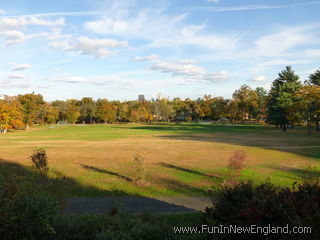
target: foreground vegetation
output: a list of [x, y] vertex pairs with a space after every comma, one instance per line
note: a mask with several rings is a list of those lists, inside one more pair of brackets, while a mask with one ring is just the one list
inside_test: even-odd
[[[42, 239], [55, 240], [89, 240], [124, 239], [131, 240], [139, 239], [144, 240], [171, 239], [253, 239], [260, 237], [267, 239], [319, 239], [320, 219], [320, 188], [319, 181], [297, 185], [293, 188], [278, 188], [267, 182], [257, 186], [253, 185], [252, 182], [242, 183], [232, 186], [223, 186], [212, 191], [213, 207], [209, 206], [204, 213], [198, 213], [158, 216], [150, 214], [143, 214], [133, 215], [116, 208], [112, 209], [109, 214], [78, 216], [68, 216], [59, 214], [59, 204], [51, 195], [45, 192], [34, 191], [27, 191], [18, 187], [8, 179], [0, 185], [0, 234], [2, 240], [12, 240], [29, 239], [38, 240]], [[297, 234], [283, 234], [268, 233], [265, 229], [258, 234], [251, 234], [213, 233], [213, 228], [220, 229], [231, 224], [235, 224], [239, 227], [254, 225], [262, 228], [267, 226], [278, 227], [289, 227], [290, 232], [293, 227], [308, 229], [308, 232]], [[197, 232], [188, 232], [191, 228]]]

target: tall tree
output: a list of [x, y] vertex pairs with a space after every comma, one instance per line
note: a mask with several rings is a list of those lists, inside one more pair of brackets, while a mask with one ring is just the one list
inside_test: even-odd
[[309, 75], [308, 79], [306, 81], [307, 84], [310, 85], [320, 86], [320, 69], [318, 70], [317, 70], [313, 73]]
[[304, 118], [307, 122], [308, 132], [310, 135], [311, 131], [311, 122], [315, 122], [317, 127], [317, 131], [319, 131], [320, 108], [320, 86], [309, 85], [302, 87], [296, 94], [297, 100], [298, 98], [297, 110], [301, 112]]
[[[286, 126], [290, 121], [295, 113], [292, 108], [297, 101], [295, 97], [295, 93], [301, 88], [301, 84], [299, 80], [299, 76], [295, 74], [291, 66], [288, 66], [278, 74], [278, 78], [274, 80], [269, 95], [267, 118], [268, 122], [276, 125], [280, 125], [285, 132], [286, 130]], [[292, 120], [290, 124], [293, 124]]]
[[257, 120], [258, 121], [266, 118], [267, 105], [267, 91], [262, 87], [258, 87], [255, 89], [257, 96], [258, 100], [257, 101], [258, 106], [257, 108], [254, 116]]
[[66, 101], [66, 113], [65, 117], [66, 121], [70, 122], [71, 123], [75, 124], [80, 116], [79, 106], [77, 106], [78, 101], [74, 99], [70, 99]]
[[80, 112], [82, 120], [83, 121], [93, 123], [93, 117], [95, 116], [96, 108], [95, 102], [92, 98], [88, 97], [83, 97], [78, 103], [80, 106]]
[[10, 97], [6, 96], [3, 100], [0, 100], [0, 133], [6, 133], [8, 129], [12, 129], [14, 128], [21, 127], [23, 124], [23, 118], [22, 107], [20, 103], [16, 98], [17, 97]]
[[24, 123], [26, 126], [26, 130], [28, 130], [30, 124], [31, 126], [36, 116], [37, 111], [40, 109], [41, 105], [45, 103], [45, 102], [42, 95], [38, 94], [31, 93], [31, 94], [18, 95], [18, 99], [23, 107]]
[[117, 114], [116, 116], [117, 111], [116, 106], [110, 102], [106, 99], [98, 99], [96, 103], [96, 113], [97, 117], [106, 123], [108, 122], [109, 123], [115, 122], [117, 118]]
[[258, 106], [258, 98], [257, 93], [248, 86], [246, 85], [242, 85], [239, 89], [234, 92], [233, 96], [233, 100], [236, 102], [238, 111], [240, 111], [241, 120], [243, 120], [247, 118], [252, 118], [257, 110]]
[[38, 119], [42, 120], [39, 122], [47, 124], [48, 123], [56, 123], [59, 117], [59, 112], [58, 108], [48, 103], [44, 103], [40, 108], [37, 114]]

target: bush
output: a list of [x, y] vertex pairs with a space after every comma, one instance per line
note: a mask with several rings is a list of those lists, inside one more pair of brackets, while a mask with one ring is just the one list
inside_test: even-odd
[[236, 150], [238, 151], [235, 151], [233, 156], [231, 158], [230, 156], [229, 163], [229, 168], [236, 169], [241, 169], [243, 168], [243, 164], [245, 160], [245, 152], [240, 150]]
[[[256, 187], [251, 181], [245, 183], [241, 183], [233, 187], [227, 186], [223, 186], [213, 192], [212, 199], [213, 197], [214, 207], [206, 209], [207, 218], [211, 219], [215, 219], [226, 224], [232, 224], [248, 226], [248, 225], [267, 226], [269, 224], [273, 226], [280, 226], [299, 227], [304, 226], [312, 228], [312, 236], [308, 239], [317, 239], [311, 237], [319, 237], [320, 231], [320, 186], [319, 181], [314, 183], [294, 184], [293, 188], [277, 188], [268, 181]], [[281, 236], [284, 240], [293, 236]]]
[[144, 162], [144, 158], [142, 156], [138, 155], [136, 155], [134, 159], [134, 166], [136, 175], [134, 179], [135, 183], [139, 185], [146, 185], [147, 183], [144, 176], [145, 174]]
[[35, 240], [46, 239], [55, 233], [53, 225], [53, 221], [56, 215], [58, 208], [58, 203], [50, 195], [43, 193], [40, 194], [32, 191], [18, 191], [14, 192], [11, 183], [0, 187], [0, 235], [2, 240], [13, 240], [26, 239]]
[[44, 148], [37, 148], [39, 149], [35, 149], [31, 157], [30, 157], [32, 161], [33, 165], [34, 168], [45, 174], [47, 174], [48, 170], [49, 170], [48, 165], [48, 161], [46, 151]]
[[56, 219], [55, 225], [55, 229], [57, 229], [57, 234], [53, 238], [54, 240], [58, 239], [71, 240], [134, 240], [139, 239], [143, 240], [174, 239], [171, 230], [164, 224], [159, 221], [153, 216], [146, 217], [145, 215], [134, 215], [123, 212], [118, 213], [120, 214], [110, 215], [98, 215], [76, 216], [61, 216]]

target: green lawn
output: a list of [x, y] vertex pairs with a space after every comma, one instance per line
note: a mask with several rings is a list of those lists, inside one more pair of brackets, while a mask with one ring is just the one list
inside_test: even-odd
[[[0, 136], [0, 178], [14, 178], [19, 185], [26, 185], [50, 191], [61, 196], [101, 196], [113, 194], [122, 194], [141, 195], [151, 197], [181, 195], [200, 195], [208, 187], [235, 179], [244, 180], [251, 179], [259, 183], [269, 177], [274, 184], [281, 186], [288, 186], [296, 181], [300, 182], [313, 177], [320, 177], [320, 133], [315, 133], [308, 135], [306, 129], [289, 129], [286, 134], [273, 127], [250, 125], [215, 125], [187, 123], [163, 123], [161, 124], [130, 124], [47, 126], [34, 127], [27, 131], [14, 131]], [[38, 147], [46, 147], [48, 155], [50, 170], [48, 179], [43, 177], [33, 171], [29, 157], [32, 153], [33, 149]], [[136, 175], [134, 170], [133, 157], [139, 153], [145, 160], [145, 178], [148, 184], [144, 186], [139, 186], [133, 181]], [[235, 150], [243, 150], [246, 154], [245, 167], [239, 173], [228, 168], [228, 162]]]

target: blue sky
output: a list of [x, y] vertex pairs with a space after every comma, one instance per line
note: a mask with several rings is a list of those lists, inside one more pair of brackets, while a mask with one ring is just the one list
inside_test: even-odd
[[57, 0], [53, 1], [31, 0], [1, 1], [0, 8], [0, 94], [13, 95], [32, 92], [41, 93], [48, 100], [90, 97], [126, 100], [136, 99], [138, 94], [145, 94], [148, 99], [155, 97], [159, 93], [167, 97], [197, 98], [207, 94], [215, 96], [231, 97], [233, 92], [243, 84], [253, 87], [263, 86], [268, 89], [278, 73], [287, 65], [292, 65], [302, 80], [319, 67], [320, 53], [320, 1], [296, 0], [172, 0], [165, 1], [137, 0]]

